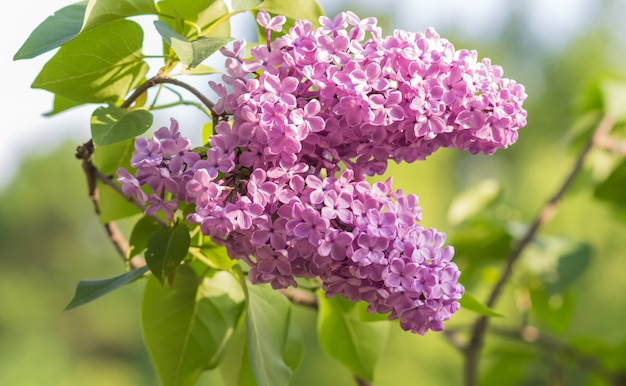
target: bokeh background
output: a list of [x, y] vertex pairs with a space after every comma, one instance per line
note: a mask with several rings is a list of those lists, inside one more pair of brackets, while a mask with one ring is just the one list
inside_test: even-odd
[[[12, 1], [1, 27], [4, 42], [0, 54], [3, 91], [1, 108], [0, 178], [0, 386], [89, 385], [147, 386], [159, 384], [141, 340], [140, 309], [143, 282], [132, 284], [90, 304], [68, 312], [62, 312], [80, 279], [108, 277], [122, 273], [123, 267], [92, 211], [79, 162], [74, 159], [74, 147], [89, 138], [88, 118], [93, 108], [79, 108], [47, 119], [41, 115], [51, 109], [52, 96], [28, 87], [51, 53], [30, 61], [11, 62], [13, 55], [35, 27], [52, 12], [70, 3], [62, 0]], [[432, 26], [459, 48], [477, 49], [480, 57], [488, 57], [505, 68], [505, 75], [527, 86], [528, 124], [513, 147], [490, 156], [471, 156], [443, 149], [424, 162], [389, 168], [396, 187], [418, 194], [424, 211], [424, 225], [453, 233], [446, 212], [456, 193], [484, 180], [494, 179], [502, 184], [502, 214], [521, 223], [530, 221], [573, 163], [572, 140], [595, 81], [605, 76], [626, 77], [626, 0], [528, 0], [512, 2], [495, 0], [389, 1], [347, 1], [325, 0], [320, 1], [329, 16], [348, 9], [363, 17], [376, 15], [387, 34], [395, 28], [417, 31]], [[546, 234], [589, 242], [593, 247], [593, 259], [571, 294], [576, 300], [566, 319], [557, 316], [564, 311], [554, 306], [555, 331], [569, 339], [587, 339], [597, 345], [620, 347], [626, 340], [626, 255], [626, 229], [615, 208], [590, 200], [591, 190], [582, 183], [564, 201], [556, 218], [543, 230]], [[395, 325], [376, 371], [375, 385], [460, 385], [462, 378], [462, 356], [436, 332], [423, 337], [404, 333]], [[485, 384], [573, 385], [602, 384], [600, 380], [576, 369], [565, 379], [551, 377], [550, 359], [529, 356], [515, 345], [490, 339], [485, 355]], [[305, 354], [293, 385], [353, 384], [350, 374], [337, 363], [323, 355], [315, 340], [315, 315], [307, 309], [297, 309], [297, 320], [305, 336]], [[201, 115], [190, 108], [156, 115], [155, 125], [167, 125], [169, 115], [177, 115], [189, 135], [199, 135]], [[499, 324], [515, 323], [514, 293], [507, 293], [497, 306], [511, 316]], [[449, 325], [456, 328], [470, 322], [473, 315], [463, 309]], [[498, 367], [498, 358], [507, 355], [520, 359], [510, 369]], [[603, 154], [592, 154], [590, 162], [602, 173]], [[219, 384], [209, 373], [199, 384]], [[483, 295], [487, 285], [474, 288], [477, 295]], [[236, 29], [235, 33], [245, 37], [248, 32]], [[548, 365], [537, 365], [537, 358]], [[208, 90], [203, 80], [199, 87]]]

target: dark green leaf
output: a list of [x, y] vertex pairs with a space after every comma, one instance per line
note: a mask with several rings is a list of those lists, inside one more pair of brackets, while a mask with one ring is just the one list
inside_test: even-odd
[[249, 10], [253, 8], [257, 7], [263, 3], [263, 0], [232, 0], [232, 7], [234, 11], [241, 10]]
[[146, 249], [149, 237], [159, 228], [159, 225], [155, 219], [149, 216], [145, 216], [138, 220], [135, 224], [131, 233], [129, 240], [129, 257], [131, 257], [139, 254]]
[[216, 37], [208, 38], [201, 37], [193, 41], [189, 41], [182, 35], [174, 31], [165, 23], [161, 21], [154, 21], [156, 29], [166, 42], [174, 51], [182, 63], [189, 68], [193, 68], [197, 66], [203, 61], [226, 44], [234, 39], [229, 37], [227, 38]]
[[42, 22], [31, 34], [12, 59], [16, 60], [33, 58], [41, 54], [59, 47], [72, 39], [80, 32], [85, 14], [86, 2], [80, 2], [65, 7], [59, 10]]
[[493, 310], [486, 305], [481, 302], [472, 295], [467, 292], [465, 292], [463, 296], [459, 302], [461, 307], [479, 314], [484, 316], [493, 317], [504, 317], [505, 315]]
[[600, 87], [601, 89], [604, 109], [605, 113], [609, 114], [618, 121], [626, 121], [626, 80], [607, 80], [602, 82]]
[[287, 385], [292, 375], [292, 371], [283, 358], [283, 350], [287, 344], [291, 310], [291, 306], [288, 300], [281, 294], [264, 285], [250, 285], [248, 289], [248, 297], [246, 319], [248, 353], [251, 366], [257, 385], [262, 386]]
[[598, 185], [594, 191], [594, 195], [597, 199], [610, 202], [621, 205], [626, 205], [626, 159], [625, 159], [615, 167], [607, 179]]
[[[223, 0], [196, 0], [192, 1], [184, 0], [164, 0], [157, 3], [161, 14], [176, 17], [188, 22], [182, 25], [175, 25], [172, 18], [166, 18], [160, 17], [160, 20], [164, 21], [174, 30], [180, 32], [187, 38], [197, 38], [198, 34], [192, 23], [203, 31], [214, 22], [230, 12]], [[230, 23], [227, 21], [215, 27], [205, 36], [212, 37], [226, 37], [230, 36]]]
[[288, 2], [281, 0], [266, 0], [255, 9], [259, 10], [263, 9], [273, 14], [285, 16], [290, 19], [302, 19], [310, 21], [315, 26], [319, 26], [319, 17], [324, 15], [323, 10], [316, 0], [293, 0]]
[[144, 110], [129, 110], [110, 104], [106, 107], [100, 107], [95, 110], [91, 117], [91, 130], [93, 141], [96, 146], [108, 145], [124, 141], [135, 137], [142, 134], [149, 129], [152, 124], [153, 118], [152, 114], [148, 111]]
[[122, 286], [131, 282], [142, 276], [148, 271], [148, 267], [146, 266], [109, 278], [97, 280], [81, 280], [78, 284], [75, 295], [68, 305], [64, 309], [69, 310], [90, 302], [104, 295], [117, 289]]
[[500, 195], [501, 191], [500, 185], [496, 180], [488, 179], [462, 192], [456, 196], [449, 207], [448, 216], [448, 221], [452, 224], [459, 224], [475, 216], [486, 209], [486, 207], [496, 201]]
[[576, 248], [561, 255], [558, 261], [556, 272], [556, 280], [548, 281], [547, 284], [547, 289], [549, 293], [553, 294], [565, 292], [577, 279], [585, 273], [591, 261], [592, 253], [592, 249], [590, 245], [586, 244], [578, 244]]
[[142, 28], [136, 23], [125, 20], [115, 21], [82, 33], [61, 47], [57, 53], [48, 61], [33, 83], [32, 87], [44, 89], [63, 97], [79, 103], [98, 103], [108, 101], [116, 102], [122, 100], [126, 94], [142, 80], [148, 69], [141, 51], [143, 36]]
[[128, 139], [128, 140], [104, 146], [95, 147], [93, 159], [94, 165], [103, 175], [111, 176], [114, 181], [117, 178], [116, 173], [119, 167], [125, 167], [129, 172], [131, 171], [130, 164], [130, 160], [134, 151], [134, 139]]
[[153, 0], [89, 0], [85, 14], [85, 18], [83, 27], [83, 31], [111, 22], [133, 16], [151, 14], [158, 14]]
[[321, 346], [328, 355], [341, 363], [353, 373], [364, 379], [372, 381], [374, 377], [374, 370], [385, 343], [389, 326], [389, 322], [363, 322], [359, 319], [358, 310], [355, 304], [338, 296], [328, 300], [320, 290], [318, 296], [319, 308], [317, 329]]
[[174, 271], [187, 254], [190, 244], [190, 238], [189, 231], [184, 224], [179, 224], [173, 228], [160, 228], [152, 233], [147, 242], [147, 247], [145, 255], [146, 262], [154, 275], [161, 282]]
[[228, 347], [235, 327], [244, 307], [244, 294], [239, 282], [227, 271], [214, 271], [211, 277], [198, 277], [191, 268], [181, 265], [176, 271], [172, 287], [162, 285], [152, 276], [148, 281], [143, 301], [142, 318], [143, 330], [147, 348], [164, 386], [194, 386], [204, 370], [217, 366]]
[[104, 224], [113, 221], [139, 214], [141, 210], [112, 188], [99, 180], [97, 181], [100, 209], [100, 222]]

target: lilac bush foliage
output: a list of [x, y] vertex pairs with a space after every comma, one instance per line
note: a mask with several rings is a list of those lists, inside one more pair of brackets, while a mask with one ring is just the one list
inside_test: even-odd
[[[220, 98], [213, 109], [220, 118], [205, 155], [191, 150], [191, 142], [179, 134], [177, 122], [158, 130], [152, 139], [137, 138], [131, 164], [136, 170], [134, 175], [123, 169], [117, 171], [124, 193], [147, 205], [146, 214], [162, 213], [168, 221], [173, 221], [180, 201], [193, 205], [194, 211], [185, 218], [190, 223], [199, 225], [203, 233], [227, 248], [229, 257], [245, 261], [250, 268], [248, 276], [252, 283], [270, 283], [274, 289], [296, 286], [295, 278], [319, 277], [327, 296], [341, 295], [353, 301], [367, 301], [370, 313], [390, 313], [389, 319], [399, 319], [402, 328], [419, 334], [443, 329], [443, 324], [458, 308], [464, 289], [458, 282], [460, 272], [452, 261], [453, 247], [445, 245], [445, 234], [420, 226], [421, 214], [417, 196], [392, 189], [391, 180], [370, 184], [364, 177], [384, 173], [390, 159], [396, 162], [422, 160], [442, 146], [490, 154], [517, 141], [517, 130], [526, 124], [526, 113], [521, 106], [526, 96], [523, 86], [502, 76], [502, 69], [486, 59], [478, 62], [476, 51], [457, 50], [431, 28], [422, 33], [398, 31], [384, 38], [374, 18], [361, 20], [349, 11], [332, 19], [321, 17], [321, 27], [314, 30], [310, 23], [299, 19], [288, 34], [251, 49], [252, 58], [243, 59], [245, 42], [236, 42], [231, 50], [224, 50], [227, 71], [221, 84], [209, 82]], [[257, 22], [269, 32], [281, 30], [284, 19], [259, 12]]]

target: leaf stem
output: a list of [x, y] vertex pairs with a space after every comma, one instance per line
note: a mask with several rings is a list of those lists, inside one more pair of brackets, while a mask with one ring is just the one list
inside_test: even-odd
[[[595, 128], [593, 134], [580, 152], [571, 170], [557, 190], [540, 211], [524, 235], [507, 257], [504, 269], [498, 281], [493, 288], [486, 303], [488, 307], [492, 308], [498, 299], [513, 272], [513, 268], [525, 249], [534, 238], [540, 227], [551, 220], [555, 214], [558, 206], [566, 192], [582, 169], [587, 156], [594, 145], [596, 138], [609, 132], [614, 124], [614, 118], [606, 114]], [[489, 324], [489, 317], [482, 316], [477, 319], [472, 328], [470, 340], [464, 349], [465, 363], [464, 369], [466, 386], [474, 386], [478, 385], [480, 357], [486, 331]]]

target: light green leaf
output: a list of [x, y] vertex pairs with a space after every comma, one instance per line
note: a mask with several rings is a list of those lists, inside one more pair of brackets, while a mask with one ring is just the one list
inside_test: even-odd
[[184, 67], [180, 72], [181, 75], [206, 75], [213, 74], [221, 72], [220, 71], [214, 68], [201, 64], [198, 65], [192, 68]]
[[98, 180], [97, 183], [100, 207], [100, 222], [104, 224], [113, 221], [139, 214], [141, 210], [112, 188]]
[[153, 121], [153, 116], [149, 111], [143, 110], [128, 110], [110, 104], [106, 107], [100, 107], [95, 110], [91, 117], [91, 130], [93, 141], [96, 146], [103, 146], [125, 141], [142, 134], [149, 129]]
[[531, 316], [536, 317], [543, 324], [555, 332], [562, 332], [566, 330], [570, 324], [576, 307], [576, 299], [571, 290], [560, 294], [551, 294], [539, 285], [538, 287], [530, 288], [531, 308]]
[[501, 190], [500, 184], [495, 179], [487, 179], [469, 189], [462, 192], [455, 197], [450, 206], [448, 213], [448, 221], [453, 225], [462, 223], [483, 211], [487, 206], [495, 201], [499, 197]]
[[249, 10], [253, 8], [257, 7], [263, 3], [263, 0], [232, 0], [232, 5], [233, 11], [244, 10]]
[[[160, 17], [160, 20], [164, 21], [174, 30], [179, 32], [187, 38], [198, 38], [197, 28], [203, 31], [214, 22], [229, 13], [228, 9], [223, 0], [196, 0], [192, 1], [186, 0], [164, 0], [157, 3], [160, 14], [176, 17], [177, 20], [183, 19], [186, 23], [182, 26], [176, 26], [172, 18], [166, 18]], [[226, 37], [230, 36], [230, 24], [226, 22], [211, 29], [210, 33], [203, 35], [210, 37]]]
[[152, 233], [147, 242], [145, 257], [147, 263], [155, 277], [162, 282], [174, 271], [187, 254], [190, 244], [190, 238], [189, 231], [185, 225], [181, 223], [173, 228], [160, 228]]
[[134, 139], [129, 139], [127, 140], [109, 145], [96, 147], [94, 151], [93, 162], [95, 167], [104, 175], [111, 176], [113, 180], [117, 180], [116, 172], [118, 168], [123, 167], [130, 171], [130, 160], [134, 151]]
[[145, 216], [136, 222], [132, 230], [129, 240], [129, 258], [139, 254], [147, 248], [147, 244], [150, 237], [160, 226], [155, 219], [149, 216]]
[[595, 188], [594, 193], [594, 197], [600, 200], [622, 205], [626, 205], [626, 159], [617, 165], [606, 179]]
[[183, 265], [177, 268], [172, 286], [161, 285], [155, 277], [149, 278], [145, 292], [142, 310], [142, 323], [145, 342], [153, 362], [164, 386], [193, 386], [204, 370], [213, 368], [219, 364], [223, 355], [227, 350], [236, 325], [244, 308], [244, 294], [239, 282], [227, 271], [214, 271], [210, 277], [198, 277], [191, 268]]
[[155, 21], [154, 23], [157, 30], [169, 46], [170, 45], [182, 63], [189, 68], [193, 68], [197, 66], [203, 61], [226, 44], [234, 39], [229, 37], [227, 38], [214, 37], [208, 38], [201, 37], [192, 41], [188, 41], [183, 35], [179, 34], [173, 30], [165, 23], [161, 21]]
[[449, 244], [454, 245], [456, 256], [463, 256], [468, 258], [472, 262], [491, 260], [504, 260], [510, 250], [513, 237], [508, 231], [505, 224], [496, 220], [478, 219], [474, 219], [465, 222], [456, 229]]
[[74, 296], [70, 302], [65, 308], [66, 311], [77, 307], [92, 301], [106, 294], [115, 290], [128, 283], [132, 282], [142, 276], [148, 271], [148, 266], [142, 267], [114, 277], [97, 280], [82, 280], [79, 282]]
[[316, 0], [293, 0], [288, 2], [281, 0], [266, 0], [254, 10], [265, 10], [273, 14], [282, 15], [290, 19], [302, 19], [310, 21], [314, 27], [319, 26], [319, 17], [324, 15], [324, 11]]
[[228, 270], [234, 266], [237, 262], [229, 257], [226, 248], [223, 246], [218, 245], [212, 242], [209, 237], [205, 237], [204, 243], [201, 249], [204, 256], [211, 262], [213, 267], [224, 270]]
[[54, 49], [73, 39], [80, 32], [85, 14], [86, 2], [80, 2], [65, 7], [59, 10], [42, 22], [39, 26], [35, 28], [26, 41], [20, 48], [13, 58], [14, 60], [29, 59]]
[[463, 296], [459, 302], [462, 308], [469, 310], [484, 316], [493, 317], [504, 317], [505, 315], [498, 312], [490, 308], [481, 302], [471, 294], [466, 291]]
[[374, 380], [374, 370], [386, 340], [390, 323], [386, 321], [380, 322], [364, 322], [359, 319], [358, 310], [355, 304], [339, 296], [329, 299], [325, 297], [322, 291], [318, 291], [318, 300], [319, 308], [317, 328], [321, 346], [325, 353], [341, 363], [353, 373], [366, 380], [370, 381]]
[[600, 87], [602, 95], [604, 109], [605, 113], [610, 115], [618, 122], [626, 121], [626, 80], [617, 80], [607, 80], [601, 83]]
[[265, 285], [250, 285], [248, 289], [248, 297], [246, 319], [248, 353], [252, 371], [258, 386], [264, 386], [287, 385], [292, 375], [292, 371], [283, 358], [283, 351], [287, 343], [291, 309], [289, 301], [281, 294]]
[[247, 340], [246, 318], [242, 317], [239, 322], [232, 337], [230, 347], [224, 356], [219, 366], [219, 371], [225, 386], [257, 386], [251, 367], [249, 358]]
[[119, 101], [143, 79], [148, 69], [148, 65], [144, 62], [141, 49], [143, 37], [142, 28], [136, 23], [125, 20], [121, 20], [103, 25], [82, 33], [61, 47], [57, 53], [48, 61], [33, 83], [31, 87], [44, 89], [63, 97], [79, 103], [99, 103], [107, 101]]
[[83, 102], [77, 102], [67, 98], [62, 97], [58, 95], [55, 95], [54, 98], [52, 110], [43, 114], [44, 116], [49, 117], [78, 106], [83, 105]]
[[111, 22], [126, 18], [132, 16], [151, 14], [158, 14], [153, 0], [89, 0], [85, 14], [84, 23], [82, 27], [83, 31]]
[[210, 137], [214, 134], [214, 130], [212, 122], [207, 122], [203, 125], [201, 134], [202, 138], [202, 143], [206, 145], [207, 143], [208, 145], [209, 141]]

